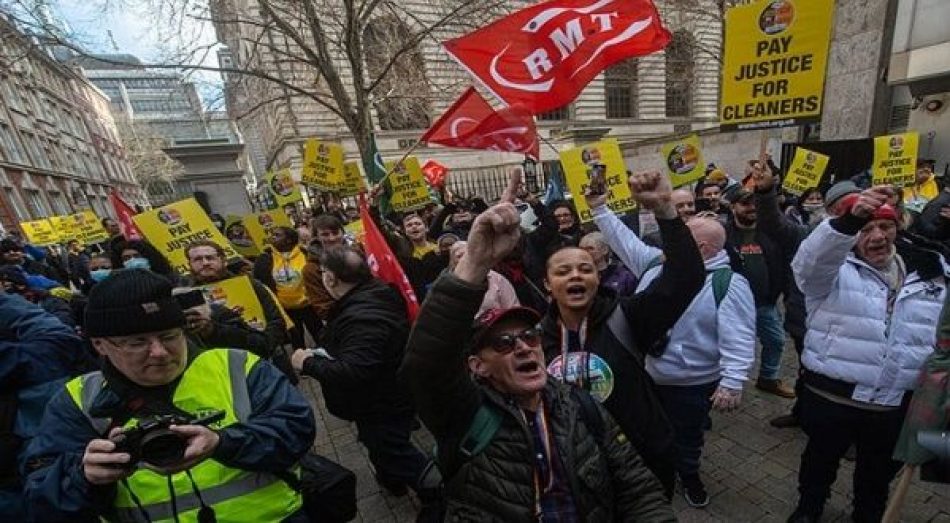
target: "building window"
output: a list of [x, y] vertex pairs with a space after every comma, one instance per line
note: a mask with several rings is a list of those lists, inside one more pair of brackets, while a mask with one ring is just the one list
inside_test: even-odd
[[68, 203], [62, 193], [53, 191], [49, 191], [47, 194], [50, 200], [54, 214], [62, 216], [70, 214]]
[[11, 187], [4, 187], [3, 190], [7, 203], [18, 221], [29, 221], [31, 217], [27, 212], [23, 204], [15, 190]]
[[0, 152], [7, 161], [20, 164], [24, 163], [24, 158], [23, 153], [10, 127], [6, 124], [0, 123]]
[[566, 106], [550, 111], [544, 113], [538, 114], [538, 121], [560, 121], [569, 119], [570, 111], [570, 105], [566, 105]]
[[40, 146], [36, 137], [33, 133], [27, 132], [22, 132], [21, 137], [32, 161], [32, 164], [36, 166], [49, 169], [51, 166], [49, 159], [45, 154]]
[[[430, 111], [429, 100], [431, 91], [426, 78], [426, 64], [417, 46], [410, 51], [401, 54], [378, 84], [374, 92], [381, 100], [374, 105], [381, 130], [403, 130], [426, 129], [430, 124]], [[393, 17], [374, 19], [363, 31], [363, 43], [366, 50], [366, 67], [371, 81], [375, 81], [402, 50], [409, 45], [414, 37], [405, 23]]]
[[637, 114], [638, 90], [638, 63], [636, 59], [628, 59], [613, 65], [605, 71], [606, 118], [635, 118]]
[[43, 218], [49, 216], [49, 212], [45, 202], [39, 191], [34, 189], [25, 189], [27, 205], [32, 215], [36, 218]]
[[687, 117], [691, 115], [692, 101], [692, 86], [694, 79], [694, 62], [692, 51], [694, 41], [691, 35], [682, 31], [677, 31], [665, 51], [666, 77], [666, 117]]

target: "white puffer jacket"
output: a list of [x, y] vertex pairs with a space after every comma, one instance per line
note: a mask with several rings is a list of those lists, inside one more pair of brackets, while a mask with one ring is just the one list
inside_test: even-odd
[[805, 296], [808, 315], [803, 362], [808, 370], [844, 382], [855, 384], [852, 400], [878, 405], [895, 406], [901, 403], [905, 391], [913, 388], [924, 361], [931, 352], [935, 342], [936, 326], [943, 305], [946, 286], [943, 274], [924, 281], [911, 266], [896, 299], [890, 321], [887, 317], [888, 288], [881, 273], [856, 257], [852, 251], [858, 237], [838, 232], [826, 220], [817, 227], [801, 245], [792, 263], [795, 279]]

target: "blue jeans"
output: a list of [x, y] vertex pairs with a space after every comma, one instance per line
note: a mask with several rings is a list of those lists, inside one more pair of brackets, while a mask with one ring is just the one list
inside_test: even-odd
[[718, 380], [707, 384], [687, 386], [656, 385], [656, 391], [674, 430], [674, 442], [677, 454], [675, 466], [680, 479], [698, 475], [702, 449], [704, 445], [704, 431], [711, 405], [710, 398], [718, 386]]
[[758, 338], [762, 345], [760, 364], [759, 379], [773, 380], [778, 378], [785, 341], [785, 333], [782, 326], [782, 320], [775, 304], [756, 307], [756, 329]]

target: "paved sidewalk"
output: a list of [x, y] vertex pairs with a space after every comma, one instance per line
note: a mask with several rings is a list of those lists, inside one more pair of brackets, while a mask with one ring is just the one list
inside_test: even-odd
[[[801, 452], [805, 443], [804, 435], [797, 429], [773, 429], [767, 421], [788, 411], [792, 401], [764, 394], [748, 386], [740, 410], [727, 415], [713, 414], [713, 429], [708, 432], [701, 473], [712, 497], [710, 505], [704, 510], [691, 509], [683, 501], [679, 492], [674, 501], [674, 508], [681, 522], [784, 522], [793, 509], [797, 499], [797, 474]], [[314, 450], [354, 470], [357, 475], [360, 521], [371, 522], [414, 521], [418, 503], [410, 496], [394, 497], [382, 491], [375, 481], [364, 449], [356, 440], [355, 427], [328, 414], [323, 404], [318, 385], [314, 380], [304, 379], [300, 385], [317, 407], [318, 434]], [[950, 522], [950, 487], [915, 481], [905, 503], [902, 520], [909, 522]], [[831, 497], [826, 507], [823, 522], [849, 521], [853, 464], [844, 461]], [[420, 449], [433, 449], [432, 437], [422, 429], [415, 436]], [[794, 352], [789, 346], [784, 367], [786, 376], [795, 369]]]

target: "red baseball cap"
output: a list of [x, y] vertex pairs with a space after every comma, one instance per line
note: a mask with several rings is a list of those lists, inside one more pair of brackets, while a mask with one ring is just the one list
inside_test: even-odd
[[506, 309], [496, 308], [487, 310], [476, 318], [473, 327], [475, 330], [472, 339], [471, 351], [475, 352], [482, 348], [486, 336], [496, 324], [502, 321], [510, 319], [516, 319], [521, 320], [532, 326], [538, 324], [541, 320], [540, 314], [533, 309], [526, 307], [514, 307]]

